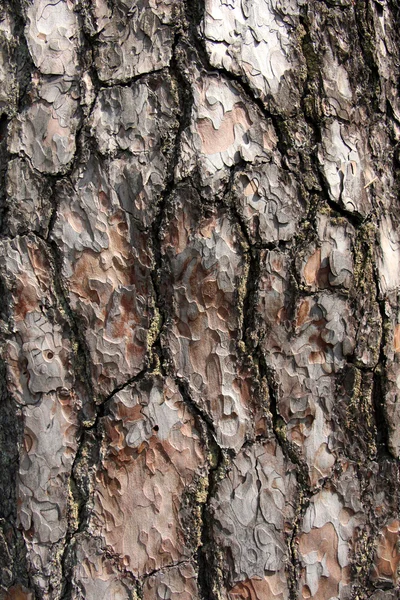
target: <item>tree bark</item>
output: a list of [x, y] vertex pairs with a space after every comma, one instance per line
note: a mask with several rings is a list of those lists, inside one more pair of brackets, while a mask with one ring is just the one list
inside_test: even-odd
[[396, 0], [186, 0], [11, 0], [0, 3], [1, 304], [0, 500], [0, 598], [7, 600], [290, 600], [395, 600], [399, 598], [400, 312], [400, 202], [399, 6]]

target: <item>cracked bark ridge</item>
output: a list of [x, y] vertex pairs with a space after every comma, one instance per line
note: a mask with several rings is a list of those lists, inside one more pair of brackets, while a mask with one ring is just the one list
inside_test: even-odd
[[186, 600], [194, 600], [199, 598], [199, 593], [196, 572], [192, 564], [188, 562], [185, 562], [180, 565], [159, 572], [146, 578], [143, 590], [143, 600], [160, 600], [166, 597], [176, 600], [183, 598]]
[[59, 190], [59, 209], [52, 233], [52, 238], [60, 251], [63, 280], [71, 308], [83, 324], [83, 330], [90, 357], [90, 367], [93, 384], [99, 396], [106, 396], [132, 376], [143, 370], [146, 353], [146, 337], [152, 316], [151, 251], [147, 244], [147, 238], [121, 208], [118, 198], [109, 183], [106, 170], [100, 161], [89, 158], [88, 163], [82, 166], [73, 177], [73, 183], [63, 185]]
[[208, 0], [191, 3], [174, 0], [11, 0], [0, 5], [0, 253], [2, 304], [0, 311], [0, 599], [85, 600], [100, 598], [123, 600], [397, 600], [400, 582], [400, 425], [400, 248], [399, 227], [400, 61], [399, 6], [392, 0]]
[[168, 280], [164, 282], [165, 286], [172, 284], [171, 304], [172, 308], [171, 323], [163, 334], [164, 345], [170, 355], [178, 377], [188, 382], [191, 397], [212, 422], [217, 440], [221, 447], [239, 449], [247, 437], [252, 437], [254, 433], [252, 414], [252, 384], [248, 370], [241, 361], [238, 350], [240, 327], [240, 295], [246, 267], [241, 236], [226, 210], [211, 209], [203, 214], [197, 192], [192, 188], [183, 187], [177, 191], [163, 235], [162, 249], [169, 268]]
[[238, 208], [246, 225], [246, 229], [253, 244], [264, 244], [282, 241], [288, 241], [295, 235], [300, 220], [304, 213], [304, 207], [301, 200], [296, 180], [291, 174], [283, 170], [279, 164], [269, 163], [257, 165], [251, 169], [239, 171], [235, 174], [233, 189]]
[[77, 56], [80, 34], [78, 20], [73, 3], [68, 0], [64, 1], [54, 0], [42, 0], [26, 6], [26, 37], [29, 50], [36, 68], [44, 75], [60, 75], [73, 76], [79, 71]]
[[130, 0], [118, 0], [111, 6], [104, 0], [98, 0], [92, 9], [94, 20], [92, 34], [96, 35], [95, 62], [101, 81], [111, 84], [128, 80], [133, 77], [167, 67], [171, 61], [174, 38], [175, 23], [179, 22], [180, 10], [180, 3], [176, 0], [141, 0], [137, 3]]
[[304, 76], [304, 59], [299, 51], [297, 39], [294, 33], [299, 24], [299, 12], [303, 2], [282, 2], [271, 0], [265, 0], [255, 3], [249, 1], [225, 3], [206, 0], [204, 20], [202, 26], [206, 48], [212, 66], [225, 69], [243, 78], [266, 104], [286, 114], [290, 113], [298, 108]]
[[313, 597], [317, 599], [338, 597], [343, 598], [349, 597], [351, 584], [350, 551], [357, 527], [361, 525], [363, 518], [362, 507], [359, 499], [360, 493], [350, 465], [334, 486], [327, 486], [313, 497], [305, 513], [301, 528], [302, 532], [298, 538], [298, 550], [302, 569], [299, 584], [300, 597], [305, 598]]
[[15, 18], [10, 7], [4, 6], [0, 6], [0, 38], [1, 42], [0, 59], [0, 108], [1, 114], [6, 114], [11, 116], [16, 109], [18, 93], [15, 50], [17, 44], [16, 33], [15, 31], [16, 27]]
[[75, 565], [73, 570], [72, 579], [72, 587], [71, 598], [74, 600], [82, 600], [88, 598], [109, 598], [112, 600], [133, 600], [135, 597], [132, 591], [132, 579], [121, 573], [118, 569], [118, 565], [111, 559], [106, 556], [100, 540], [98, 538], [84, 534], [78, 534], [75, 539], [74, 558]]
[[42, 176], [33, 170], [30, 165], [29, 161], [23, 158], [16, 158], [9, 161], [8, 166], [6, 180], [6, 190], [8, 203], [5, 221], [5, 229], [9, 232], [10, 236], [14, 236], [25, 233], [31, 230], [36, 232], [40, 235], [45, 237], [47, 233], [52, 212], [51, 193], [51, 184]]
[[221, 74], [209, 75], [196, 68], [192, 62], [193, 56], [188, 52], [189, 69], [187, 75], [190, 79], [193, 97], [191, 124], [182, 132], [181, 155], [176, 171], [177, 179], [187, 178], [194, 171], [199, 171], [202, 185], [208, 193], [216, 194], [221, 193], [229, 180], [230, 168], [242, 162], [252, 162], [257, 159], [269, 159], [276, 146], [276, 136], [271, 120], [263, 120], [257, 106], [247, 100], [238, 85]]
[[76, 149], [76, 133], [80, 124], [79, 89], [77, 81], [70, 76], [57, 76], [55, 80], [49, 80], [37, 75], [32, 81], [29, 105], [12, 121], [9, 139], [9, 151], [21, 157], [28, 156], [34, 169], [44, 174], [59, 174], [67, 171], [74, 157]]
[[227, 590], [226, 598], [251, 597], [255, 594], [265, 597], [284, 599], [289, 598], [286, 565], [289, 559], [288, 543], [292, 530], [296, 499], [296, 478], [294, 465], [286, 460], [281, 449], [274, 439], [270, 439], [263, 443], [258, 443], [241, 450], [234, 459], [230, 472], [218, 486], [210, 504], [210, 509], [213, 520], [213, 528], [214, 538], [222, 555], [222, 570], [226, 574], [225, 579]]
[[78, 444], [78, 414], [83, 401], [81, 384], [76, 379], [73, 365], [74, 353], [68, 324], [61, 313], [53, 284], [53, 268], [45, 244], [32, 235], [2, 242], [2, 269], [10, 290], [10, 316], [8, 332], [3, 350], [8, 369], [7, 379], [9, 388], [19, 406], [23, 423], [23, 433], [19, 448], [19, 467], [16, 485], [16, 492], [18, 500], [17, 525], [23, 533], [27, 548], [27, 557], [33, 581], [41, 589], [48, 590], [61, 575], [61, 566], [59, 558], [67, 534], [69, 483], [74, 458]]
[[110, 547], [126, 569], [135, 575], [140, 576], [191, 557], [196, 548], [191, 546], [192, 541], [185, 531], [183, 521], [183, 498], [192, 486], [199, 485], [199, 478], [206, 476], [205, 448], [195, 427], [194, 418], [185, 404], [176, 385], [170, 378], [164, 379], [160, 376], [152, 376], [120, 391], [111, 399], [107, 415], [102, 420], [104, 435], [101, 451], [101, 464], [96, 475], [93, 512], [90, 520], [89, 529], [103, 538], [105, 544]]
[[[286, 425], [286, 434], [289, 441], [299, 448], [306, 461], [311, 484], [315, 485], [322, 479], [329, 476], [336, 461], [337, 442], [335, 432], [337, 425], [333, 410], [338, 398], [336, 383], [337, 376], [346, 366], [346, 357], [351, 355], [354, 349], [355, 323], [348, 300], [336, 294], [320, 291], [316, 294], [301, 296], [294, 306], [290, 304], [289, 289], [289, 261], [283, 252], [268, 250], [263, 256], [263, 265], [257, 307], [263, 332], [262, 346], [269, 368], [273, 370], [277, 391], [277, 408]], [[321, 270], [320, 251], [311, 255], [314, 261], [307, 260], [304, 270], [310, 283], [315, 280]], [[347, 274], [349, 265], [345, 264], [337, 279], [333, 274], [332, 281], [339, 279], [343, 271]], [[325, 283], [329, 285], [330, 267], [326, 266]]]

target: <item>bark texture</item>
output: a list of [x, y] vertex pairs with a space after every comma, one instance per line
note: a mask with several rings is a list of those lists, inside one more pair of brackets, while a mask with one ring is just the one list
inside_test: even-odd
[[4, 0], [0, 5], [0, 137], [1, 263], [0, 542], [0, 599], [9, 600], [393, 600], [400, 598], [400, 479], [400, 193], [399, 6], [396, 0], [72, 0]]

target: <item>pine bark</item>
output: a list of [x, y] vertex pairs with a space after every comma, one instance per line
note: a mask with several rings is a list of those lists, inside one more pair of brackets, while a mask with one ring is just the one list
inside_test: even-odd
[[395, 600], [400, 597], [399, 459], [400, 455], [400, 192], [399, 6], [396, 0], [186, 0], [4, 0], [0, 5], [0, 97], [1, 305], [0, 500], [0, 598], [7, 600], [346, 600]]

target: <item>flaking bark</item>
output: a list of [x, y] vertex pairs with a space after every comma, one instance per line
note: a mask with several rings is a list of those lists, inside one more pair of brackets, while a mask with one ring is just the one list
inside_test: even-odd
[[400, 597], [400, 399], [400, 235], [399, 231], [400, 65], [399, 7], [396, 1], [210, 0], [192, 2], [177, 0], [6, 0], [0, 3], [0, 137], [1, 266], [0, 547], [0, 598], [6, 600], [395, 600]]

